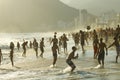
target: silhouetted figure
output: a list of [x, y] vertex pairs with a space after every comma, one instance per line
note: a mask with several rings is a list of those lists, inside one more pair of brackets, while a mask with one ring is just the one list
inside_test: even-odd
[[27, 42], [23, 42], [22, 46], [23, 50], [23, 52], [22, 56], [25, 57], [26, 57], [26, 47], [28, 42], [26, 41]]
[[79, 37], [80, 38], [78, 33], [77, 32], [74, 36], [74, 38], [75, 46], [78, 47], [79, 43], [79, 39], [80, 41]]
[[57, 53], [59, 53], [59, 49], [57, 45], [53, 45], [55, 46], [52, 46], [52, 50], [53, 58], [53, 66], [57, 65], [56, 64], [57, 58]]
[[94, 55], [94, 59], [96, 59], [98, 55], [99, 43], [98, 36], [97, 34], [94, 40], [93, 39], [93, 43]]
[[68, 39], [64, 33], [62, 39], [63, 43], [64, 53], [68, 52], [67, 51], [67, 43]]
[[9, 55], [11, 62], [12, 66], [14, 66], [13, 57], [13, 53], [14, 53], [13, 49], [11, 49], [10, 53], [10, 57]]
[[20, 48], [20, 44], [21, 43], [17, 42], [17, 47], [18, 51]]
[[85, 43], [85, 38], [84, 33], [81, 29], [80, 31], [80, 42], [82, 49], [83, 53], [85, 53], [84, 47]]
[[62, 35], [59, 39], [59, 51], [61, 51], [62, 45]]
[[66, 63], [72, 68], [71, 72], [72, 74], [73, 70], [76, 68], [75, 64], [70, 60], [78, 58], [78, 53], [75, 57], [75, 53], [77, 49], [74, 45], [72, 48], [72, 51], [68, 56], [66, 60]]
[[34, 39], [33, 43], [33, 47], [36, 53], [36, 57], [38, 58], [38, 43], [36, 39]]
[[50, 44], [53, 43], [53, 47], [55, 45], [58, 45], [58, 38], [57, 40], [56, 35], [53, 36], [55, 37], [51, 40]]
[[[57, 60], [57, 53], [59, 53], [59, 48], [57, 44], [58, 44], [58, 39], [56, 38], [56, 35], [54, 35], [54, 38], [52, 40], [51, 43], [53, 43], [53, 46], [52, 46], [52, 54], [53, 54], [53, 66], [55, 66]], [[57, 52], [58, 51], [58, 52]]]
[[1, 62], [3, 58], [1, 48], [0, 50], [0, 64], [1, 66]]
[[30, 41], [29, 45], [31, 49], [32, 48], [32, 44], [33, 45], [31, 41]]
[[116, 48], [117, 55], [116, 58], [116, 63], [118, 63], [118, 58], [120, 54], [120, 45], [117, 37], [114, 37], [114, 41], [108, 48], [112, 47], [113, 46], [117, 47]]
[[[103, 49], [106, 49], [106, 55], [108, 55], [107, 51], [107, 47], [105, 43], [103, 42], [103, 38], [100, 38], [99, 49], [98, 62], [104, 69], [104, 62], [105, 54], [105, 50]], [[102, 64], [101, 62], [102, 60]]]
[[44, 43], [44, 39], [43, 37], [40, 43], [40, 49], [41, 53], [40, 55], [43, 59], [44, 47], [45, 47]]
[[15, 47], [13, 42], [10, 42], [10, 49], [13, 50], [14, 50], [14, 46]]
[[95, 29], [93, 31], [93, 40], [97, 38], [96, 37], [97, 33]]

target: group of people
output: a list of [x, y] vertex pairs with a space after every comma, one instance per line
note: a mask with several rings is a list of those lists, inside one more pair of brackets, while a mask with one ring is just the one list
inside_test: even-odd
[[[115, 35], [112, 31], [111, 33], [113, 34], [114, 38], [113, 44], [112, 42], [111, 45], [107, 46], [108, 36], [109, 36], [108, 33], [110, 34], [109, 30], [107, 28], [105, 31], [103, 30], [105, 33], [105, 38], [101, 38], [101, 37], [96, 30], [93, 30], [92, 35], [90, 30], [90, 32], [85, 32], [81, 30], [79, 32], [75, 33], [73, 33], [71, 34], [75, 44], [75, 45], [70, 47], [72, 47], [72, 52], [69, 54], [67, 54], [67, 41], [69, 41], [68, 37], [64, 34], [58, 38], [57, 37], [57, 32], [54, 33], [54, 37], [50, 40], [50, 44], [52, 44], [51, 50], [52, 52], [53, 57], [53, 61], [52, 66], [56, 66], [57, 56], [58, 54], [62, 54], [60, 52], [62, 46], [64, 50], [64, 53], [68, 55], [67, 60], [66, 58], [66, 63], [72, 68], [71, 72], [73, 72], [73, 71], [76, 67], [74, 63], [73, 64], [72, 59], [74, 59], [78, 58], [78, 53], [75, 57], [75, 53], [78, 48], [79, 44], [81, 44], [81, 50], [82, 50], [84, 54], [85, 52], [84, 46], [85, 44], [85, 40], [87, 44], [89, 44], [88, 39], [91, 39], [93, 42], [93, 48], [94, 56], [93, 54], [94, 59], [98, 59], [98, 63], [104, 67], [105, 52], [107, 56], [108, 54], [108, 48], [113, 47], [111, 46], [115, 45], [117, 53], [116, 59], [116, 63], [118, 63], [118, 58], [120, 54], [120, 29], [119, 24], [115, 31]], [[33, 42], [30, 41], [30, 48], [33, 48], [36, 54], [37, 59], [38, 57], [38, 49], [40, 46], [40, 50], [41, 52], [40, 57], [42, 57], [43, 59], [44, 47], [45, 47], [44, 42], [44, 38], [41, 38], [40, 44], [38, 44], [37, 40], [34, 38]], [[10, 58], [12, 65], [13, 67], [14, 65], [13, 58], [14, 48], [15, 46], [13, 42], [11, 42], [10, 45]], [[23, 40], [22, 47], [23, 48], [23, 52], [22, 56], [25, 57], [26, 57], [26, 48], [28, 45], [28, 41]], [[0, 64], [1, 62], [2, 56], [2, 52], [0, 48]], [[17, 47], [19, 51], [20, 48], [20, 44], [21, 43], [17, 42]], [[103, 42], [103, 39], [105, 39], [105, 42]]]

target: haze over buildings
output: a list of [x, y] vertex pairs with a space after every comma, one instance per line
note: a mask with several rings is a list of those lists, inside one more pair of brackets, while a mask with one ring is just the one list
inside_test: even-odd
[[120, 4], [120, 0], [60, 0], [63, 2], [68, 5], [77, 9], [87, 9], [88, 11], [89, 12], [95, 15], [99, 15], [104, 12], [114, 10], [116, 12], [120, 12], [120, 8], [119, 10], [120, 5], [118, 4]]

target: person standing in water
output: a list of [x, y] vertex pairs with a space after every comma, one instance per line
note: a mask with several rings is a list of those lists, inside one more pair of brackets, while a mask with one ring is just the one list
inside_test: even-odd
[[107, 48], [109, 48], [115, 45], [117, 54], [116, 57], [116, 63], [118, 63], [118, 58], [120, 54], [120, 46], [119, 41], [117, 37], [114, 37], [114, 42]]
[[54, 37], [51, 42], [52, 43], [53, 43], [52, 49], [53, 59], [53, 64], [50, 66], [52, 67], [56, 66], [57, 57], [57, 53], [59, 53], [59, 48], [57, 44], [58, 44], [58, 38], [57, 40], [56, 35], [54, 35]]
[[23, 51], [23, 52], [22, 56], [25, 57], [26, 57], [26, 47], [28, 42], [26, 41], [27, 42], [24, 41], [22, 45]]
[[14, 46], [15, 47], [13, 42], [10, 42], [10, 49], [13, 50], [14, 50]]
[[96, 35], [96, 36], [93, 40], [93, 45], [94, 55], [94, 59], [96, 59], [98, 55], [98, 50], [99, 44], [98, 35]]
[[36, 39], [34, 39], [33, 46], [34, 49], [36, 53], [36, 57], [38, 58], [38, 43]]
[[82, 48], [82, 52], [85, 53], [84, 44], [85, 46], [85, 36], [83, 31], [81, 29], [80, 31], [80, 43]]
[[72, 48], [72, 51], [68, 56], [66, 60], [66, 62], [72, 69], [71, 70], [71, 74], [75, 69], [76, 67], [75, 64], [70, 60], [78, 58], [78, 53], [75, 57], [75, 53], [77, 49], [74, 45]]
[[68, 39], [66, 35], [64, 33], [62, 38], [64, 51], [65, 55], [67, 52], [67, 43]]
[[14, 53], [13, 49], [11, 49], [10, 53], [10, 57], [9, 55], [11, 62], [12, 66], [14, 66], [13, 57], [13, 53]]
[[[108, 55], [106, 44], [103, 42], [103, 38], [100, 38], [99, 49], [98, 47], [99, 52], [98, 57], [98, 62], [100, 66], [104, 68], [104, 62], [105, 54], [105, 50], [103, 49], [106, 49], [106, 55]], [[102, 64], [101, 62], [102, 60]]]
[[17, 42], [17, 47], [18, 51], [20, 48], [20, 44], [21, 43]]
[[1, 62], [3, 58], [1, 48], [0, 50], [0, 64], [1, 66]]
[[44, 47], [45, 47], [44, 42], [44, 38], [42, 38], [42, 40], [40, 42], [40, 49], [41, 53], [40, 55], [43, 59]]

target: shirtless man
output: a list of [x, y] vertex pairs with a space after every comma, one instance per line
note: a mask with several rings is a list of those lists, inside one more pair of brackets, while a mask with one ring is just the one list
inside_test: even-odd
[[44, 42], [44, 38], [42, 38], [42, 40], [40, 42], [40, 49], [41, 53], [40, 55], [43, 59], [44, 47], [45, 47]]
[[96, 59], [98, 55], [98, 52], [99, 42], [97, 34], [94, 40], [93, 39], [93, 43], [94, 55], [94, 59]]
[[13, 49], [11, 49], [10, 53], [10, 57], [9, 55], [11, 62], [12, 66], [14, 66], [13, 57], [13, 53], [14, 53]]
[[111, 46], [115, 45], [117, 54], [116, 59], [116, 63], [118, 63], [118, 57], [120, 54], [120, 46], [117, 36], [116, 38], [115, 36], [114, 41], [108, 48], [113, 47]]
[[75, 53], [77, 49], [74, 45], [72, 48], [72, 52], [69, 54], [67, 60], [66, 58], [66, 63], [72, 68], [71, 73], [73, 72], [76, 67], [75, 65], [71, 60], [71, 59], [75, 59], [78, 58], [78, 53], [75, 57]]
[[58, 44], [58, 38], [57, 40], [56, 35], [54, 35], [54, 37], [51, 42], [52, 43], [53, 43], [52, 49], [53, 59], [53, 63], [52, 67], [55, 66], [57, 59], [57, 53], [59, 53], [59, 48], [57, 44]]
[[[105, 54], [105, 50], [103, 49], [106, 49], [106, 55], [108, 55], [107, 50], [106, 44], [103, 42], [103, 38], [100, 38], [99, 48], [98, 61], [98, 62], [101, 66], [102, 67], [104, 68], [104, 62]], [[102, 65], [101, 63], [102, 60]]]

